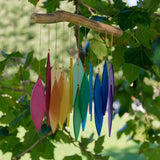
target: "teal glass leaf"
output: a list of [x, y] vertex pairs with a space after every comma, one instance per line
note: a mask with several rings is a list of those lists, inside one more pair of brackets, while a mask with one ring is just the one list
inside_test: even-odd
[[89, 84], [87, 74], [85, 73], [83, 77], [82, 83], [81, 86], [79, 95], [80, 97], [79, 96], [80, 102], [79, 100], [80, 104], [80, 109], [82, 121], [82, 123], [85, 119], [88, 108], [89, 96]]
[[74, 106], [73, 111], [73, 126], [75, 138], [77, 141], [79, 133], [82, 119], [81, 118], [80, 108], [79, 103], [79, 96], [80, 98], [79, 93], [79, 86], [77, 89], [77, 92]]
[[74, 105], [77, 92], [77, 84], [79, 84], [79, 88], [81, 88], [81, 84], [83, 79], [84, 71], [84, 69], [81, 61], [80, 58], [77, 58], [76, 62], [73, 67], [73, 105]]

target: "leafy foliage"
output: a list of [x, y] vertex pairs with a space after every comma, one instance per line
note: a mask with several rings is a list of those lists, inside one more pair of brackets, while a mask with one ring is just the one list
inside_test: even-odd
[[[122, 37], [114, 37], [113, 46], [113, 65], [115, 73], [115, 97], [114, 101], [120, 101], [120, 107], [118, 111], [119, 116], [123, 116], [127, 112], [131, 117], [117, 134], [118, 139], [124, 134], [131, 140], [141, 145], [139, 150], [139, 154], [144, 154], [147, 160], [153, 159], [158, 160], [160, 152], [160, 127], [154, 124], [160, 121], [160, 108], [159, 110], [160, 99], [159, 92], [155, 95], [153, 87], [159, 91], [160, 71], [160, 28], [160, 20], [158, 11], [160, 0], [145, 0], [134, 7], [130, 7], [121, 0], [114, 0], [112, 4], [107, 3], [107, 1], [99, 0], [83, 0], [87, 5], [94, 8], [94, 17], [85, 5], [81, 5], [81, 15], [111, 25], [118, 26], [124, 31]], [[28, 43], [33, 40], [35, 32], [27, 30], [28, 36], [18, 41], [17, 30], [21, 31], [22, 35], [27, 32], [24, 28], [32, 29], [33, 25], [29, 23], [26, 24], [18, 25], [18, 29], [13, 32], [13, 28], [8, 32], [0, 33], [1, 37], [7, 38], [1, 42], [2, 50], [0, 53], [1, 62], [0, 60], [0, 148], [3, 153], [11, 152], [13, 157], [23, 152], [41, 139], [41, 140], [29, 153], [32, 159], [55, 159], [54, 151], [57, 143], [73, 145], [80, 149], [80, 152], [65, 156], [63, 160], [76, 159], [82, 159], [84, 155], [88, 159], [108, 159], [109, 155], [103, 155], [103, 144], [105, 140], [105, 136], [101, 136], [95, 141], [93, 133], [88, 137], [81, 137], [80, 141], [76, 142], [71, 135], [66, 129], [62, 131], [57, 130], [55, 134], [43, 139], [42, 138], [51, 132], [50, 128], [46, 127], [46, 120], [44, 120], [40, 133], [37, 134], [32, 121], [30, 113], [30, 99], [35, 80], [39, 73], [39, 61], [34, 55], [35, 51], [29, 50], [35, 48]], [[110, 42], [110, 36], [102, 35], [87, 29], [87, 40], [91, 43], [87, 49], [85, 69], [88, 73], [89, 67], [89, 62], [91, 59], [95, 68], [98, 64], [98, 57], [101, 64], [107, 52], [107, 60], [109, 64], [111, 59]], [[61, 3], [65, 0], [46, 0], [43, 6], [48, 14], [61, 7]], [[7, 37], [13, 36], [17, 43], [25, 49], [30, 51], [26, 54], [16, 51], [18, 46], [9, 47]], [[40, 59], [40, 76], [45, 84], [46, 58]], [[143, 112], [134, 110], [130, 107], [135, 104], [144, 108]], [[81, 38], [82, 48], [84, 43], [85, 29], [81, 27]], [[24, 136], [20, 138], [18, 136], [21, 126], [25, 131]], [[10, 26], [8, 22], [0, 21], [0, 25], [4, 28]], [[35, 6], [39, 0], [27, 0]], [[91, 143], [94, 147], [91, 152], [88, 148]], [[16, 26], [16, 22], [13, 17], [12, 24]], [[25, 22], [29, 22], [28, 14]], [[70, 0], [65, 2], [70, 4]]]

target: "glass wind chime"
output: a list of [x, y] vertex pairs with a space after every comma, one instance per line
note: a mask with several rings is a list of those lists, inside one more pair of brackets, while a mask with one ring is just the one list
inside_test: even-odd
[[[86, 51], [84, 51], [84, 63], [83, 65], [79, 56], [80, 51], [80, 39], [78, 37], [78, 57], [74, 65], [73, 64], [72, 51], [70, 51], [70, 60], [69, 79], [69, 83], [64, 69], [64, 65], [62, 65], [62, 70], [60, 70], [57, 58], [57, 23], [56, 26], [56, 31], [55, 54], [55, 61], [52, 70], [50, 64], [50, 29], [48, 24], [48, 54], [46, 68], [46, 84], [45, 91], [40, 77], [40, 63], [39, 66], [39, 75], [36, 83], [32, 92], [30, 106], [33, 122], [38, 133], [40, 131], [44, 116], [46, 110], [47, 127], [50, 125], [53, 133], [54, 134], [58, 126], [62, 130], [66, 121], [69, 127], [70, 115], [73, 111], [73, 126], [75, 138], [77, 141], [81, 126], [84, 132], [86, 123], [88, 110], [88, 105], [89, 107], [90, 120], [92, 121], [92, 114], [94, 111], [94, 117], [96, 129], [99, 137], [100, 136], [103, 122], [103, 118], [106, 112], [108, 103], [108, 124], [109, 138], [111, 135], [112, 120], [113, 110], [114, 88], [114, 74], [112, 62], [112, 52], [113, 34], [111, 34], [111, 61], [108, 75], [107, 59], [106, 61], [107, 52], [106, 48], [105, 59], [102, 77], [102, 84], [101, 84], [99, 72], [100, 68], [98, 66], [98, 72], [95, 78], [95, 82], [93, 85], [93, 67], [92, 56], [90, 56], [89, 70], [89, 74], [88, 76], [85, 67], [85, 57]], [[63, 37], [62, 44], [63, 42], [62, 60], [62, 64], [64, 64], [63, 60], [64, 46], [64, 22], [63, 24]], [[70, 50], [71, 48], [71, 38], [72, 30], [71, 28], [70, 37]], [[41, 47], [41, 26], [40, 28], [40, 49]], [[99, 55], [100, 49], [98, 49], [98, 65], [99, 63]], [[80, 37], [80, 28], [78, 29], [78, 36]], [[86, 41], [86, 32], [85, 34], [85, 43]]]

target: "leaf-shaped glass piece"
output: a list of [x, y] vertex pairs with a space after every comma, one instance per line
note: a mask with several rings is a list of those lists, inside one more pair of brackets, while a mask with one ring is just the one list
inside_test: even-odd
[[113, 103], [112, 90], [112, 84], [109, 89], [109, 100], [108, 113], [108, 123], [109, 137], [111, 136], [112, 121], [113, 111]]
[[61, 76], [58, 84], [59, 88], [60, 96], [60, 110], [59, 125], [60, 129], [64, 128], [63, 127], [63, 125], [67, 117], [69, 111], [70, 103], [70, 99], [69, 86], [66, 75], [64, 69], [61, 74]]
[[109, 86], [112, 85], [112, 95], [114, 98], [114, 72], [112, 63], [111, 62], [109, 73]]
[[89, 73], [89, 107], [90, 121], [92, 121], [92, 106], [93, 92], [93, 70], [92, 63], [90, 60]]
[[57, 128], [58, 123], [60, 114], [60, 95], [58, 85], [57, 80], [55, 80], [51, 95], [50, 102], [49, 111], [49, 115], [51, 128], [53, 133], [55, 133], [55, 132]]
[[30, 108], [33, 121], [34, 124], [37, 131], [38, 132], [40, 131], [44, 115], [45, 112], [46, 102], [45, 94], [42, 82], [40, 76], [39, 76], [33, 90], [30, 103]]
[[79, 89], [81, 86], [81, 85], [84, 73], [84, 69], [81, 61], [80, 58], [77, 58], [76, 62], [73, 67], [73, 105], [74, 105], [77, 92], [77, 84], [79, 84]]
[[81, 116], [79, 102], [79, 86], [77, 89], [76, 99], [75, 97], [75, 102], [73, 110], [73, 125], [75, 138], [77, 141], [79, 133], [81, 124], [81, 119], [82, 121]]
[[56, 78], [58, 84], [60, 77], [61, 73], [59, 67], [58, 61], [56, 59], [55, 62], [51, 70], [51, 91], [52, 91], [55, 80]]
[[70, 99], [70, 106], [68, 116], [67, 124], [69, 127], [70, 117], [70, 113], [72, 112], [73, 102], [73, 61], [71, 56], [70, 59], [70, 65], [69, 78], [69, 85]]
[[83, 122], [82, 120], [82, 131], [86, 130], [85, 129], [87, 117], [87, 112], [84, 120]]
[[112, 62], [110, 67], [109, 74], [109, 98], [108, 113], [108, 123], [109, 137], [111, 136], [112, 121], [113, 111], [113, 107], [114, 93], [114, 72]]
[[108, 80], [108, 69], [106, 61], [105, 61], [103, 70], [102, 81], [102, 93], [103, 101], [103, 105], [102, 110], [104, 116], [105, 114], [107, 105], [108, 95], [108, 85], [109, 87]]
[[80, 109], [82, 121], [82, 123], [85, 119], [88, 107], [89, 97], [89, 84], [87, 74], [85, 73], [83, 77], [83, 78], [80, 90], [79, 96], [81, 97], [79, 97], [80, 101], [79, 99], [80, 103]]
[[98, 135], [99, 137], [101, 132], [103, 121], [103, 117], [102, 108], [103, 104], [102, 95], [102, 89], [98, 73], [96, 76], [94, 88], [94, 110], [95, 122]]
[[50, 54], [48, 53], [47, 61], [46, 74], [46, 114], [47, 122], [47, 126], [49, 126], [49, 107], [51, 92], [51, 75], [50, 60]]

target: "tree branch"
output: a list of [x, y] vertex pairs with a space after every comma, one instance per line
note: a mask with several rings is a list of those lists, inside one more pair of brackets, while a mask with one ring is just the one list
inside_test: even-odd
[[97, 10], [93, 8], [84, 3], [82, 0], [79, 0], [79, 3], [83, 6], [88, 9], [88, 10], [93, 16], [94, 12], [93, 11], [97, 12], [95, 11]]
[[26, 153], [30, 152], [32, 149], [44, 139], [49, 136], [52, 135], [52, 131], [48, 133], [36, 141], [33, 145], [23, 152], [18, 155], [14, 157], [13, 156], [13, 160], [17, 160], [18, 159]]
[[84, 26], [86, 28], [90, 28], [90, 29], [98, 31], [100, 33], [104, 33], [106, 32], [110, 34], [112, 33], [116, 36], [121, 36], [123, 33], [123, 31], [118, 28], [102, 23], [94, 20], [89, 19], [83, 16], [77, 15], [79, 14], [75, 14], [68, 12], [64, 11], [60, 10], [62, 11], [56, 11], [52, 13], [48, 14], [33, 13], [31, 16], [31, 21], [34, 23], [39, 23], [44, 24], [60, 22], [68, 22], [73, 23], [80, 26]]

